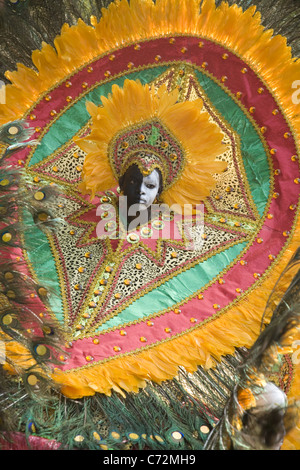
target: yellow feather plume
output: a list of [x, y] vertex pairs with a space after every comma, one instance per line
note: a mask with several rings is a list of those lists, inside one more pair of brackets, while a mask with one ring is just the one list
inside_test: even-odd
[[109, 144], [116, 135], [134, 125], [157, 119], [164, 125], [179, 142], [185, 154], [184, 168], [180, 178], [174, 182], [173, 191], [165, 190], [162, 197], [172, 204], [198, 204], [207, 196], [216, 183], [213, 174], [223, 172], [226, 167], [226, 162], [216, 161], [215, 157], [226, 151], [222, 142], [223, 135], [215, 123], [210, 122], [208, 113], [202, 110], [202, 101], [198, 100], [191, 102], [177, 102], [178, 96], [178, 89], [168, 94], [165, 85], [160, 88], [156, 94], [155, 88], [142, 85], [139, 81], [125, 80], [123, 89], [113, 84], [112, 93], [107, 97], [102, 97], [102, 106], [97, 107], [91, 103], [86, 106], [92, 117], [92, 131], [88, 137], [77, 140], [78, 146], [87, 153], [83, 167], [83, 182], [79, 188], [85, 193], [89, 193], [94, 197], [97, 191], [109, 190], [117, 181], [112, 168], [109, 172]]

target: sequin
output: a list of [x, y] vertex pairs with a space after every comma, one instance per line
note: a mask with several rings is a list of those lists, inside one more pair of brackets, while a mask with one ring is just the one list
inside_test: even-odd
[[135, 234], [136, 233], [132, 233], [127, 236], [127, 241], [130, 243], [137, 243], [139, 240], [139, 235]]

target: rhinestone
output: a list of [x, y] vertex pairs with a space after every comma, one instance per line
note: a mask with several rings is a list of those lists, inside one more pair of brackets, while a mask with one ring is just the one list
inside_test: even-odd
[[47, 290], [43, 287], [42, 287], [38, 289], [38, 294], [41, 296], [46, 296], [48, 294]]
[[101, 199], [101, 202], [105, 203], [103, 204], [109, 203], [111, 202], [111, 198], [107, 196], [103, 196]]

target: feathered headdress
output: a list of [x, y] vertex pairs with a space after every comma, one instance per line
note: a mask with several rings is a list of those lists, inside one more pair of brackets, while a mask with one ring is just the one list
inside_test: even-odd
[[223, 134], [216, 125], [210, 121], [208, 113], [202, 109], [202, 101], [198, 99], [192, 102], [178, 102], [178, 89], [168, 93], [165, 85], [157, 91], [148, 85], [143, 85], [138, 81], [126, 80], [123, 88], [113, 84], [111, 96], [102, 98], [103, 107], [87, 102], [87, 109], [92, 118], [92, 129], [90, 135], [76, 142], [86, 154], [83, 170], [83, 181], [79, 188], [85, 193], [89, 193], [94, 197], [97, 192], [107, 190], [115, 186], [120, 178], [132, 164], [137, 164], [143, 174], [148, 174], [156, 168], [160, 169], [163, 179], [163, 201], [168, 204], [195, 204], [206, 198], [215, 185], [214, 174], [225, 170], [227, 163], [215, 158], [226, 150], [222, 142]]

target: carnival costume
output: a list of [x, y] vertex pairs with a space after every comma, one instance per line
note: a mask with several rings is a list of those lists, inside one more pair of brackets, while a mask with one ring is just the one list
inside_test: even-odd
[[[1, 143], [1, 285], [0, 337], [4, 350], [0, 393], [3, 445], [12, 434], [16, 447], [30, 445], [36, 448], [143, 449], [268, 448], [247, 433], [244, 414], [258, 407], [267, 383], [274, 382], [287, 397], [290, 407], [298, 397], [299, 373], [297, 368], [299, 283], [298, 222], [300, 177], [299, 162], [300, 106], [295, 85], [300, 73], [300, 61], [294, 59], [284, 37], [264, 28], [254, 5], [247, 9], [225, 3], [216, 6], [212, 0], [160, 0], [112, 1], [99, 20], [92, 16], [90, 25], [80, 19], [72, 26], [64, 25], [53, 46], [45, 43], [31, 55], [35, 69], [19, 64], [14, 72], [6, 72], [5, 103], [0, 105]], [[119, 180], [134, 163], [145, 176], [159, 168], [164, 186], [159, 202], [179, 210], [189, 204], [189, 232], [183, 233], [176, 211], [150, 219], [148, 223], [121, 236], [118, 206], [120, 197]], [[299, 449], [299, 437], [295, 427], [284, 440], [283, 448]], [[203, 206], [203, 225], [198, 225], [196, 205]], [[275, 405], [290, 415], [285, 399]], [[163, 236], [169, 226], [179, 236]]]

